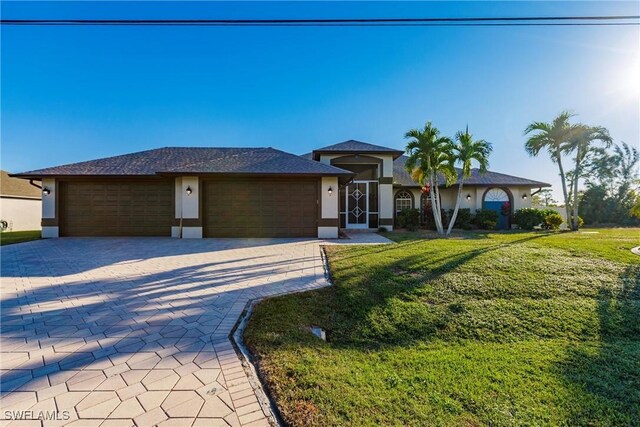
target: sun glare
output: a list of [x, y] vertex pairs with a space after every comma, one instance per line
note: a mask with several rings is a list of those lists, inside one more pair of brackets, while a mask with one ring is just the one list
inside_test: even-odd
[[624, 71], [621, 82], [623, 86], [623, 90], [632, 96], [640, 96], [640, 60], [636, 60], [633, 64], [626, 69]]

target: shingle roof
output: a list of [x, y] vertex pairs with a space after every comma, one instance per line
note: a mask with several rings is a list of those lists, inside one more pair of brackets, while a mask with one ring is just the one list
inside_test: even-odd
[[[484, 174], [480, 174], [478, 169], [474, 168], [471, 172], [471, 177], [464, 181], [464, 186], [520, 186], [543, 187], [550, 187], [551, 185], [547, 183], [495, 172], [488, 171]], [[394, 161], [394, 184], [405, 186], [419, 186], [411, 177], [404, 167], [408, 156], [402, 156]], [[439, 176], [439, 181], [440, 185], [444, 185], [444, 179]], [[458, 175], [460, 175], [460, 169], [458, 169]]]
[[0, 170], [0, 195], [5, 196], [11, 196], [33, 198], [41, 199], [41, 190], [22, 179], [14, 178], [10, 177], [7, 171]]
[[313, 151], [313, 158], [317, 160], [320, 153], [329, 153], [333, 152], [338, 153], [344, 152], [373, 153], [391, 153], [396, 157], [402, 155], [403, 151], [354, 140], [349, 140], [317, 149]]
[[146, 176], [160, 174], [187, 173], [236, 174], [289, 174], [312, 175], [353, 175], [352, 172], [271, 148], [169, 147], [157, 149], [65, 165], [30, 171], [15, 175], [23, 178], [53, 176], [107, 176], [111, 175], [128, 176]]

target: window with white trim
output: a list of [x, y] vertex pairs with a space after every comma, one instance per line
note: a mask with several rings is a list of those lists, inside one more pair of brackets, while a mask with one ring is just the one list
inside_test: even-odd
[[412, 209], [412, 198], [410, 193], [406, 190], [402, 190], [396, 194], [395, 203], [396, 215], [400, 212], [405, 209]]

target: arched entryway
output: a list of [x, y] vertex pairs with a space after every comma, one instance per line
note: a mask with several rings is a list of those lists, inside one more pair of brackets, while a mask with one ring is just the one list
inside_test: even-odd
[[496, 211], [498, 214], [498, 218], [497, 229], [509, 229], [510, 225], [510, 217], [513, 204], [511, 194], [508, 189], [493, 187], [495, 188], [490, 188], [484, 193], [483, 198], [482, 208]]

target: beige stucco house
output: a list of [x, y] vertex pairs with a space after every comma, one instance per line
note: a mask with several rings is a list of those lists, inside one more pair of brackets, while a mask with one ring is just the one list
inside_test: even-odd
[[[406, 208], [424, 209], [425, 196], [420, 186], [412, 181], [404, 168], [406, 158], [400, 150], [350, 140], [315, 150], [307, 155], [299, 156], [271, 148], [169, 147], [21, 173], [14, 176], [26, 179], [41, 179], [43, 184], [42, 223], [43, 237], [74, 236], [117, 236], [121, 235], [168, 236], [187, 238], [218, 237], [304, 237], [337, 238], [340, 229], [393, 229], [397, 213]], [[475, 172], [465, 185], [463, 207], [474, 210], [482, 208], [504, 209], [506, 202], [509, 211], [530, 206], [532, 192], [550, 185], [542, 182], [491, 172], [481, 175]], [[456, 188], [441, 188], [443, 209], [454, 208]]]
[[40, 229], [42, 208], [41, 197], [41, 191], [39, 187], [39, 183], [30, 184], [29, 181], [12, 177], [5, 171], [1, 169], [0, 174], [0, 225], [5, 226], [4, 231], [19, 231], [36, 230]]

